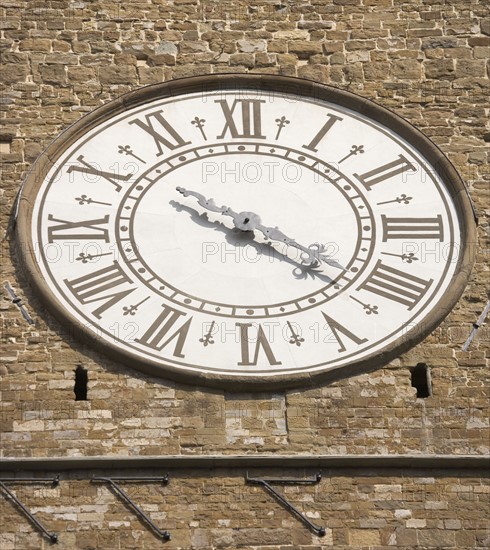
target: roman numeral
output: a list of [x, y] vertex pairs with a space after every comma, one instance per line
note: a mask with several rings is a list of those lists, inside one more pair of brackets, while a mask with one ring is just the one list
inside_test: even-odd
[[333, 319], [322, 312], [323, 317], [328, 324], [332, 332], [340, 347], [339, 346], [338, 352], [343, 352], [347, 350], [340, 335], [341, 334], [348, 338], [356, 344], [359, 345], [366, 342], [368, 340], [365, 338], [361, 339], [354, 334], [345, 327]]
[[[59, 224], [48, 227], [48, 240], [50, 244], [55, 240], [79, 239], [86, 240], [104, 240], [104, 242], [109, 242], [109, 234], [107, 228], [97, 227], [103, 224], [107, 224], [109, 220], [109, 215], [104, 216], [103, 218], [74, 222], [55, 218], [52, 214], [48, 214], [48, 220], [55, 222]], [[78, 232], [75, 230], [83, 229], [87, 230], [84, 232]]]
[[116, 180], [126, 182], [131, 178], [133, 174], [122, 175], [108, 172], [100, 170], [96, 168], [84, 160], [85, 156], [81, 155], [76, 159], [84, 166], [69, 165], [71, 166], [67, 170], [69, 174], [75, 171], [86, 174], [94, 175], [98, 178], [102, 177], [112, 184], [118, 192], [123, 188]]
[[404, 155], [399, 155], [398, 159], [367, 172], [361, 175], [355, 173], [354, 175], [366, 188], [369, 191], [375, 185], [381, 182], [408, 171], [415, 171], [416, 169]]
[[433, 281], [433, 279], [426, 280], [412, 275], [383, 264], [379, 259], [375, 267], [369, 276], [356, 290], [363, 289], [404, 305], [410, 310], [415, 307], [426, 293]]
[[[227, 100], [218, 100], [214, 103], [219, 103], [222, 109], [226, 122], [221, 134], [216, 139], [223, 139], [229, 130], [232, 138], [251, 138], [266, 139], [261, 133], [261, 105], [266, 100], [258, 100], [238, 99], [233, 102], [231, 108], [228, 104]], [[237, 104], [241, 105], [241, 124], [237, 123], [243, 129], [239, 132], [236, 121], [233, 117]]]
[[102, 301], [103, 303], [92, 312], [99, 320], [105, 311], [133, 292], [134, 288], [124, 288], [133, 282], [121, 269], [117, 261], [114, 261], [112, 265], [106, 267], [73, 280], [64, 279], [64, 282], [72, 293], [80, 303], [85, 304]]
[[170, 335], [169, 334], [180, 318], [186, 316], [186, 314], [166, 305], [162, 305], [163, 310], [149, 327], [140, 339], [135, 340], [145, 346], [157, 351], [161, 350], [174, 340], [176, 340], [173, 355], [179, 358], [184, 358], [183, 348], [192, 321], [192, 317], [190, 318]]
[[252, 325], [251, 323], [236, 323], [236, 326], [240, 328], [241, 360], [237, 365], [249, 366], [253, 366], [257, 365], [258, 357], [261, 349], [263, 350], [270, 365], [281, 365], [282, 363], [276, 360], [265, 334], [261, 325], [259, 325], [253, 355], [253, 361], [249, 360], [251, 356], [250, 351], [250, 343], [251, 345], [249, 330]]
[[383, 242], [392, 239], [437, 239], [443, 242], [443, 224], [441, 214], [434, 218], [389, 218], [382, 214]]
[[[162, 115], [162, 109], [145, 115], [146, 122], [137, 118], [128, 122], [131, 124], [135, 124], [146, 132], [151, 135], [158, 150], [157, 157], [164, 153], [162, 145], [171, 150], [190, 144], [190, 141], [185, 141], [172, 126]], [[163, 135], [156, 130], [153, 124], [152, 118], [165, 130], [166, 136]]]
[[308, 145], [303, 145], [303, 147], [317, 153], [317, 146], [320, 142], [325, 136], [335, 123], [335, 122], [343, 120], [342, 118], [331, 114], [327, 114], [328, 120], [319, 131]]

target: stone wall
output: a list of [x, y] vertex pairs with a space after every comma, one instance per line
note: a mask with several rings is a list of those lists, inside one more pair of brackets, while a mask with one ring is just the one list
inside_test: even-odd
[[[2, 92], [0, 97], [2, 169], [2, 282], [9, 281], [36, 322], [30, 327], [4, 289], [1, 304], [1, 449], [3, 457], [42, 457], [114, 455], [302, 453], [323, 454], [484, 454], [490, 448], [488, 350], [489, 328], [483, 325], [466, 353], [461, 348], [487, 301], [488, 265], [488, 164], [490, 129], [483, 124], [488, 115], [490, 22], [489, 6], [482, 0], [373, 0], [269, 1], [153, 0], [132, 2], [4, 0], [1, 8]], [[141, 86], [181, 77], [226, 72], [248, 72], [300, 76], [355, 92], [395, 111], [429, 136], [453, 162], [468, 185], [480, 223], [475, 266], [469, 285], [457, 306], [434, 333], [408, 353], [373, 373], [347, 378], [314, 389], [243, 395], [221, 390], [205, 390], [146, 376], [98, 355], [47, 312], [29, 286], [13, 242], [12, 211], [22, 179], [34, 159], [58, 133], [95, 107]], [[426, 479], [408, 473], [365, 475], [345, 472], [306, 491], [289, 488], [291, 499], [328, 529], [322, 540], [302, 528], [260, 488], [244, 486], [242, 472], [214, 472], [211, 485], [201, 473], [184, 474], [165, 488], [148, 489], [145, 508], [157, 522], [177, 532], [169, 548], [257, 547], [264, 548], [379, 547], [474, 548], [490, 546], [484, 480], [430, 473]], [[107, 490], [70, 476], [52, 494], [19, 492], [60, 535], [61, 548], [156, 548], [160, 543]], [[42, 539], [5, 499], [0, 499], [0, 513], [6, 533], [0, 548], [41, 548]], [[433, 396], [420, 400], [410, 382], [410, 369], [420, 362], [430, 366]], [[79, 364], [88, 370], [88, 401], [74, 401], [74, 371]]]
[[[325, 527], [325, 536], [319, 537], [305, 528], [260, 487], [246, 484], [242, 476], [233, 471], [219, 470], [205, 475], [198, 470], [172, 473], [168, 485], [127, 483], [121, 484], [134, 501], [147, 513], [159, 528], [170, 532], [172, 540], [164, 544], [132, 514], [106, 486], [79, 479], [79, 474], [62, 481], [58, 487], [16, 487], [16, 492], [50, 531], [59, 533], [58, 549], [99, 549], [214, 548], [218, 549], [243, 548], [311, 550], [347, 548], [488, 548], [489, 538], [486, 510], [488, 502], [488, 486], [484, 486], [479, 478], [420, 472], [414, 477], [396, 471], [387, 476], [385, 471], [373, 471], [368, 474], [357, 474], [347, 470], [327, 474], [318, 485], [279, 488], [292, 503], [302, 509], [314, 524]], [[2, 505], [4, 528], [1, 548], [5, 550], [19, 549], [26, 550], [52, 547], [49, 541], [42, 547], [40, 538], [12, 507]], [[282, 475], [297, 475], [297, 471], [285, 470]], [[148, 471], [145, 475], [162, 475], [161, 471]], [[265, 476], [278, 473], [262, 471]]]

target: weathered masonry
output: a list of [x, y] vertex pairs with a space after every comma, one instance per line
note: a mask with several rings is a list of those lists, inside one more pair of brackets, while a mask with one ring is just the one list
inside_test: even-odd
[[[0, 7], [1, 79], [2, 239], [0, 407], [0, 548], [7, 550], [56, 547], [67, 549], [200, 548], [314, 549], [323, 548], [486, 548], [490, 545], [489, 526], [488, 224], [489, 140], [488, 118], [490, 29], [489, 7], [482, 0], [380, 0], [284, 1], [150, 0], [143, 2], [7, 0]], [[303, 117], [300, 102], [282, 100], [289, 109], [273, 111], [280, 102], [240, 92], [240, 74], [269, 78], [298, 77], [311, 83], [311, 106], [321, 109], [318, 83], [375, 103], [405, 121], [388, 132], [399, 139], [404, 126], [419, 129], [454, 167], [464, 184], [448, 201], [471, 201], [465, 220], [474, 227], [457, 242], [451, 228], [462, 216], [431, 205], [418, 209], [417, 180], [425, 169], [410, 149], [377, 151], [365, 133], [344, 131], [350, 119], [341, 108]], [[370, 364], [329, 374], [308, 384], [272, 384], [254, 388], [240, 382], [211, 383], [212, 377], [187, 377], [179, 371], [140, 370], [95, 338], [76, 316], [66, 316], [44, 295], [33, 274], [44, 258], [73, 305], [88, 312], [89, 322], [150, 355], [164, 354], [175, 365], [193, 365], [193, 348], [220, 369], [251, 370], [264, 366], [281, 374], [306, 352], [302, 367], [311, 368], [319, 346], [307, 347], [315, 338], [338, 358], [372, 344], [374, 322], [389, 328], [404, 319], [406, 330]], [[45, 169], [56, 155], [42, 154], [57, 137], [58, 154], [65, 155], [80, 136], [69, 126], [88, 115], [96, 125], [95, 109], [118, 101], [121, 117], [135, 107], [149, 84], [176, 90], [182, 77], [211, 79], [220, 76], [235, 89], [203, 102], [193, 114], [159, 106], [138, 115], [102, 149], [83, 149], [66, 166], [66, 185], [52, 195], [62, 206], [47, 211], [30, 261], [32, 233], [21, 233], [23, 209], [34, 208], [35, 200], [16, 201], [24, 181], [45, 181]], [[170, 250], [184, 249], [190, 266], [213, 270], [215, 279], [199, 272], [189, 288], [177, 287], [167, 294], [157, 254], [164, 236]], [[409, 320], [424, 308], [462, 249], [471, 262], [462, 262], [460, 295], [421, 322]], [[300, 232], [303, 218], [322, 220], [320, 181], [329, 185], [331, 239]], [[253, 279], [258, 264], [275, 302], [250, 282], [234, 289], [221, 282], [226, 268]], [[328, 310], [343, 290], [321, 280], [305, 259], [322, 261], [322, 276], [348, 276], [345, 304]], [[286, 257], [272, 237], [268, 245], [260, 227], [277, 230], [312, 253], [290, 246]], [[242, 206], [240, 182], [271, 189], [269, 196]], [[229, 207], [226, 216], [205, 206], [197, 195], [183, 196], [177, 186]], [[251, 223], [255, 236], [237, 246], [227, 232], [236, 229], [240, 238]], [[292, 300], [279, 294], [294, 282], [309, 289]], [[169, 221], [147, 238], [146, 230], [164, 209]], [[295, 323], [289, 306], [305, 318], [318, 309], [319, 322]], [[140, 246], [129, 252], [118, 245], [132, 231]], [[159, 298], [158, 310], [142, 291], [148, 283]], [[436, 170], [425, 170], [427, 179], [446, 176], [443, 160]], [[231, 302], [235, 292], [255, 294], [255, 301]], [[308, 246], [322, 239], [340, 246], [312, 249]], [[336, 254], [337, 266], [321, 260], [321, 255]], [[366, 101], [361, 116], [377, 116]], [[155, 271], [158, 287], [140, 268]], [[215, 315], [201, 327], [199, 315]], [[202, 99], [217, 91], [206, 85]], [[272, 338], [276, 321], [281, 339]]]

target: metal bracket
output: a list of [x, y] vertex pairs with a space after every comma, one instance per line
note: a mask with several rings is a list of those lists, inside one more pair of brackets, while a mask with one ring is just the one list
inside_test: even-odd
[[8, 293], [10, 297], [12, 303], [16, 305], [19, 309], [22, 315], [27, 322], [32, 325], [36, 322], [32, 319], [24, 305], [21, 302], [21, 298], [18, 297], [12, 287], [10, 286], [9, 282], [5, 282], [4, 287]]
[[48, 479], [36, 478], [0, 478], [0, 488], [15, 504], [27, 517], [36, 528], [40, 532], [53, 543], [58, 542], [58, 534], [48, 531], [33, 515], [30, 511], [17, 497], [7, 486], [6, 484], [28, 483], [33, 485], [38, 484], [50, 484], [54, 487], [59, 486], [59, 474], [53, 478]]
[[483, 324], [487, 315], [490, 310], [490, 299], [486, 305], [484, 309], [477, 322], [473, 323], [473, 327], [471, 332], [463, 347], [463, 351], [467, 351], [476, 334], [478, 330]]
[[300, 521], [303, 523], [317, 535], [323, 537], [326, 533], [325, 527], [320, 527], [314, 524], [301, 512], [293, 505], [281, 494], [273, 488], [271, 484], [292, 485], [307, 485], [316, 484], [320, 482], [322, 478], [321, 472], [318, 472], [314, 478], [310, 479], [280, 479], [270, 478], [266, 479], [262, 478], [251, 478], [247, 470], [246, 477], [246, 482], [260, 485], [277, 500]]
[[156, 526], [153, 522], [133, 500], [129, 496], [118, 484], [117, 482], [149, 482], [159, 482], [163, 484], [167, 484], [169, 480], [169, 475], [167, 474], [162, 477], [123, 477], [119, 478], [97, 477], [93, 477], [91, 481], [94, 483], [107, 483], [120, 499], [130, 507], [137, 516], [147, 524], [156, 535], [165, 541], [169, 541], [171, 537], [170, 533], [166, 530], [162, 530]]

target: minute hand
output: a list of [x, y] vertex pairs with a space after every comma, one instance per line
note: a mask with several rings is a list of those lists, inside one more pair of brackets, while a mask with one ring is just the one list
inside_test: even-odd
[[265, 237], [271, 240], [277, 241], [296, 248], [308, 256], [302, 259], [303, 264], [314, 267], [318, 265], [322, 261], [336, 268], [343, 269], [343, 267], [336, 261], [318, 253], [319, 252], [314, 250], [315, 245], [311, 245], [309, 247], [305, 247], [287, 236], [276, 227], [267, 227], [260, 224], [256, 225], [256, 229], [262, 232]]
[[218, 212], [233, 219], [234, 226], [243, 231], [250, 231], [259, 230], [268, 239], [280, 242], [296, 248], [308, 256], [302, 259], [303, 264], [314, 267], [318, 265], [322, 261], [332, 266], [341, 269], [345, 269], [336, 261], [329, 258], [325, 255], [319, 253], [321, 249], [320, 245], [316, 244], [305, 247], [301, 245], [281, 232], [277, 227], [267, 227], [261, 224], [260, 216], [253, 212], [243, 212], [237, 213], [229, 207], [225, 206], [218, 207], [215, 203], [213, 199], [208, 199], [201, 194], [194, 191], [185, 189], [177, 186], [176, 190], [184, 196], [194, 196], [202, 207], [214, 212]]

